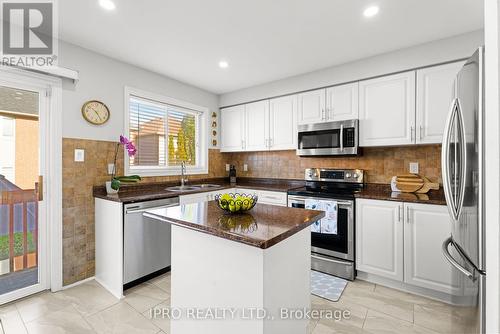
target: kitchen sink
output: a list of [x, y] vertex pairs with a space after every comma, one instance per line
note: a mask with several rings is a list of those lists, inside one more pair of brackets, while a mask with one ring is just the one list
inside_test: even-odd
[[213, 188], [219, 188], [222, 186], [215, 184], [202, 184], [198, 185], [194, 185], [195, 188], [197, 186], [202, 189]]
[[201, 189], [200, 187], [196, 186], [172, 186], [174, 187], [169, 187], [164, 190], [172, 191], [176, 191], [180, 192], [185, 191], [192, 191]]
[[175, 186], [166, 188], [167, 191], [174, 191], [179, 192], [188, 191], [192, 191], [204, 189], [220, 188], [222, 186], [215, 184], [197, 184], [199, 185], [181, 186]]

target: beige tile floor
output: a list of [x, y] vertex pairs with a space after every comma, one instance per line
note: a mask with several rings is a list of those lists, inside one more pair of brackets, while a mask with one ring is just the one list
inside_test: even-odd
[[[120, 301], [116, 299], [97, 283], [93, 281], [56, 293], [44, 292], [10, 304], [0, 307], [1, 333], [9, 334], [118, 333], [134, 334], [133, 333], [169, 334], [169, 320], [156, 318], [150, 319], [150, 308], [167, 308], [170, 304], [170, 275], [166, 274], [127, 291], [125, 298]], [[312, 295], [312, 308], [320, 310], [349, 310], [351, 318], [338, 321], [323, 319], [309, 322], [309, 334], [350, 333], [471, 333], [467, 326], [470, 319], [467, 309], [453, 306], [358, 280], [349, 283], [339, 302], [335, 303]]]

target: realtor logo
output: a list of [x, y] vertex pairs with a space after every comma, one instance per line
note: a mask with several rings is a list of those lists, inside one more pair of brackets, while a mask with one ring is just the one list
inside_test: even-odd
[[2, 63], [17, 66], [34, 66], [36, 67], [53, 65], [56, 58], [55, 53], [57, 46], [55, 17], [54, 12], [54, 3], [50, 0], [34, 2], [25, 2], [17, 0], [3, 0], [1, 3], [2, 33], [1, 31], [2, 43]]

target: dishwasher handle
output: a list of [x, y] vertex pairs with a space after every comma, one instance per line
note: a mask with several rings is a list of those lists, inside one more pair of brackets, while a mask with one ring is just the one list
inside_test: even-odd
[[179, 205], [179, 196], [174, 198], [170, 198], [167, 200], [160, 200], [130, 204], [126, 205], [124, 209], [125, 214], [131, 214], [142, 213], [147, 211], [152, 210], [177, 206]]

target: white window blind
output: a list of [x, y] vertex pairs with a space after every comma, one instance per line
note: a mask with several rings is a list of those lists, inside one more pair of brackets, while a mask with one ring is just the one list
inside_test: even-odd
[[130, 140], [137, 146], [137, 153], [135, 157], [131, 157], [129, 161], [131, 167], [159, 167], [178, 166], [184, 160], [188, 166], [197, 166], [200, 152], [198, 143], [200, 138], [200, 112], [176, 106], [150, 100], [135, 96], [130, 96], [129, 105], [129, 132]]

